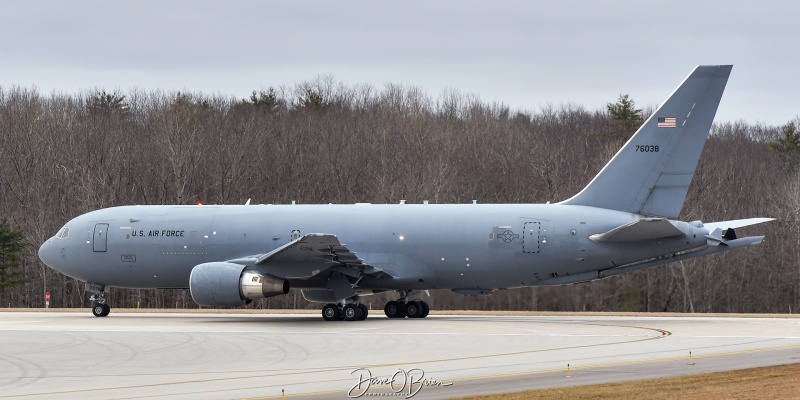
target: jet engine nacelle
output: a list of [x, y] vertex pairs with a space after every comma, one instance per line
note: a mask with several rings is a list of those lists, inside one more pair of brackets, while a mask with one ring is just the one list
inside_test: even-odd
[[246, 304], [255, 299], [276, 296], [288, 293], [290, 286], [288, 280], [271, 275], [246, 270], [245, 266], [233, 263], [217, 262], [198, 264], [192, 269], [190, 277], [190, 292], [193, 299], [197, 304], [208, 306], [238, 306]]

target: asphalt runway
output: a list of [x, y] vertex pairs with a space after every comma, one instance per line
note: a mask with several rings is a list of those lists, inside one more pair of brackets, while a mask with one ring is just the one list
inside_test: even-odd
[[0, 398], [98, 399], [179, 398], [208, 399], [274, 398], [299, 396], [336, 399], [382, 397], [429, 399], [642, 379], [800, 362], [800, 318], [745, 318], [683, 317], [430, 315], [426, 320], [391, 320], [379, 314], [361, 322], [326, 322], [317, 314], [227, 314], [113, 313], [107, 318], [94, 318], [88, 310], [77, 312], [0, 312]]

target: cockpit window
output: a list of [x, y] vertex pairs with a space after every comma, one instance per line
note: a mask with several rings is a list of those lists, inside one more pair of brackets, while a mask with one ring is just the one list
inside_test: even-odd
[[69, 232], [69, 228], [68, 227], [64, 227], [60, 229], [56, 235], [56, 237], [60, 239], [64, 239], [68, 237]]

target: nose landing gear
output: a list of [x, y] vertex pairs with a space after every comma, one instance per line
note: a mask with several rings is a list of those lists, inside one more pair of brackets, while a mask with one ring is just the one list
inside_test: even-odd
[[93, 303], [92, 308], [92, 312], [95, 317], [104, 317], [110, 314], [110, 306], [106, 302], [104, 287], [102, 287], [90, 297], [90, 301]]
[[107, 316], [110, 312], [110, 308], [111, 307], [106, 304], [102, 304], [98, 303], [92, 307], [92, 312], [95, 317], [103, 317]]

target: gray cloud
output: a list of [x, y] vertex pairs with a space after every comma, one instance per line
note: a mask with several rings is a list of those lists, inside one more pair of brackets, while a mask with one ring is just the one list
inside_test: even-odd
[[435, 97], [445, 86], [480, 95], [484, 100], [505, 102], [515, 108], [535, 109], [546, 104], [574, 103], [594, 110], [628, 92], [641, 105], [654, 105], [663, 100], [696, 64], [729, 63], [736, 65], [716, 120], [738, 120], [782, 124], [800, 114], [800, 82], [797, 78], [798, 53], [795, 17], [800, 14], [800, 3], [773, 1], [745, 2], [701, 2], [682, 0], [665, 3], [630, 1], [508, 1], [484, 2], [470, 0], [430, 2], [235, 1], [231, 2], [67, 2], [53, 1], [4, 3], [0, 18], [0, 85], [36, 86], [42, 91], [75, 91], [97, 87], [192, 90], [243, 97], [256, 88], [294, 84], [327, 73], [348, 84], [369, 83], [379, 87], [386, 83], [401, 83], [422, 87]]

